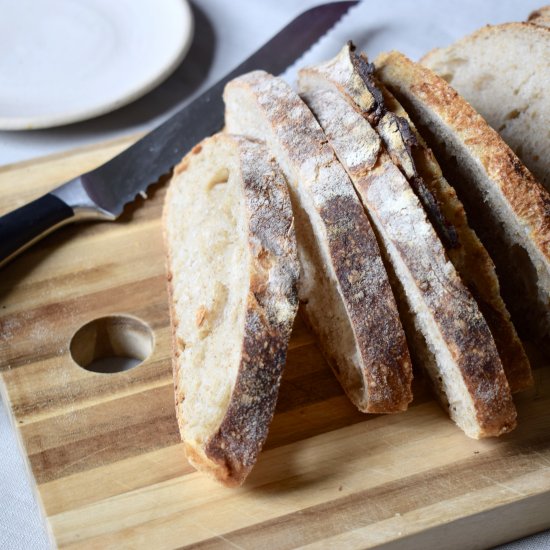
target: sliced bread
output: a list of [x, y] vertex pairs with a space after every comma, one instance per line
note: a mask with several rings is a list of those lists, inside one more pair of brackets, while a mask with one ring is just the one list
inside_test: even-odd
[[501, 136], [539, 181], [550, 191], [550, 103], [548, 99], [548, 84], [550, 77], [550, 28], [544, 26], [518, 22], [485, 27], [462, 39], [448, 47], [434, 50], [422, 58], [421, 63], [430, 68], [452, 85], [487, 121]]
[[319, 340], [319, 345], [352, 402], [363, 412], [397, 412], [406, 409], [411, 399], [411, 363], [396, 304], [380, 254], [376, 238], [351, 182], [328, 144], [326, 137], [308, 108], [287, 83], [262, 71], [255, 71], [234, 80], [227, 85], [224, 94], [226, 106], [226, 127], [228, 131], [265, 140], [287, 176], [294, 211], [299, 255], [302, 268], [299, 293], [308, 320]]
[[550, 196], [497, 134], [473, 108], [444, 80], [428, 69], [396, 52], [380, 55], [376, 61], [377, 75], [403, 105], [443, 166], [443, 171], [455, 188], [466, 209], [469, 219], [494, 260], [505, 300], [511, 311], [514, 321], [522, 327], [526, 336], [550, 336]]
[[177, 417], [187, 456], [191, 464], [229, 486], [241, 484], [253, 466], [266, 438], [275, 407], [290, 334], [297, 309], [297, 283], [299, 271], [291, 205], [284, 176], [263, 145], [240, 137], [218, 134], [197, 145], [175, 169], [166, 198], [163, 222], [167, 252], [174, 354], [173, 360]]
[[463, 207], [454, 190], [445, 179], [434, 156], [397, 100], [376, 78], [373, 67], [363, 54], [357, 55], [352, 44], [348, 43], [335, 58], [329, 61], [300, 71], [300, 86], [302, 91], [325, 89], [337, 91], [361, 112], [366, 119], [372, 121], [394, 163], [400, 168], [418, 197], [444, 246], [447, 253], [458, 273], [476, 299], [493, 335], [512, 392], [522, 391], [533, 383], [529, 362], [500, 294], [500, 288], [494, 265], [488, 253], [475, 233], [470, 227]]
[[462, 279], [473, 295], [492, 333], [512, 394], [524, 390], [532, 386], [533, 380], [530, 363], [500, 293], [500, 286], [493, 261], [475, 232], [470, 226], [464, 208], [455, 191], [445, 178], [433, 153], [421, 136], [403, 108], [393, 95], [381, 84], [385, 106], [401, 120], [405, 120], [413, 138], [407, 148], [419, 177], [437, 202], [445, 224], [453, 230], [454, 241], [445, 247], [446, 252]]
[[361, 198], [392, 271], [397, 295], [402, 298], [401, 312], [411, 319], [410, 327], [420, 338], [409, 332], [409, 342], [414, 342], [439, 398], [455, 422], [469, 436], [475, 438], [500, 435], [511, 430], [515, 425], [516, 414], [508, 384], [490, 331], [476, 303], [447, 258], [443, 247], [410, 185], [385, 150], [377, 133], [355, 107], [334, 90], [307, 91], [303, 97], [315, 115]]

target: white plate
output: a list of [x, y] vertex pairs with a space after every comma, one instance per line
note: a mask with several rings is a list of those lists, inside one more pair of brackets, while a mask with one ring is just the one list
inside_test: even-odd
[[15, 130], [51, 127], [87, 119], [111, 111], [136, 99], [163, 81], [180, 63], [189, 47], [193, 32], [193, 17], [186, 0], [0, 0], [0, 130]]

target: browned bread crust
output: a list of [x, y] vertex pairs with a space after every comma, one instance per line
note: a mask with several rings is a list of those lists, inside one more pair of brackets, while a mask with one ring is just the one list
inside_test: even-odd
[[[297, 283], [299, 271], [291, 205], [284, 176], [263, 145], [240, 137], [223, 134], [217, 134], [196, 146], [175, 169], [173, 178], [167, 193], [163, 215], [163, 228], [167, 253], [168, 284], [173, 344], [173, 366], [177, 417], [187, 457], [191, 464], [228, 486], [240, 485], [251, 470], [265, 441], [274, 412], [290, 334], [297, 307]], [[182, 275], [174, 270], [174, 255], [178, 252], [173, 248], [171, 222], [183, 212], [174, 212], [174, 197], [182, 183], [189, 185], [189, 181], [181, 182], [180, 175], [191, 168], [206, 148], [211, 155], [221, 141], [229, 145], [236, 155], [243, 198], [243, 209], [238, 214], [246, 217], [249, 265], [234, 266], [249, 280], [239, 364], [228, 404], [208, 403], [213, 407], [223, 407], [220, 424], [201, 445], [195, 439], [188, 439], [187, 421], [183, 408], [185, 398], [180, 369], [181, 357], [185, 347], [176, 334], [180, 321], [174, 297], [174, 279]], [[211, 178], [212, 174], [205, 173], [203, 178]]]
[[[305, 303], [304, 310], [319, 339], [319, 344], [348, 395], [360, 410], [367, 412], [397, 412], [405, 409], [411, 400], [411, 365], [405, 338], [394, 299], [376, 240], [368, 219], [348, 177], [336, 158], [321, 129], [308, 108], [286, 83], [262, 71], [254, 71], [227, 84], [224, 96], [226, 103], [226, 125], [229, 131], [237, 132], [267, 141], [288, 179], [295, 211], [299, 253], [302, 264], [302, 273], [300, 297]], [[353, 337], [353, 348], [346, 356], [338, 355], [343, 344], [336, 331], [348, 325], [347, 337]], [[338, 293], [338, 310], [323, 312], [323, 296]]]

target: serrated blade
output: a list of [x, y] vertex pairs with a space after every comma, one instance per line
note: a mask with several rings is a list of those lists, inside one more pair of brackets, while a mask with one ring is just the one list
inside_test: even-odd
[[297, 17], [250, 57], [200, 96], [138, 142], [105, 164], [79, 177], [79, 183], [88, 196], [98, 208], [114, 217], [118, 217], [122, 212], [124, 206], [170, 170], [197, 142], [221, 129], [223, 124], [224, 108], [222, 93], [226, 83], [237, 76], [253, 70], [263, 69], [273, 74], [279, 74], [295, 61], [335, 24], [350, 8], [359, 2], [345, 1], [320, 5], [310, 9]]

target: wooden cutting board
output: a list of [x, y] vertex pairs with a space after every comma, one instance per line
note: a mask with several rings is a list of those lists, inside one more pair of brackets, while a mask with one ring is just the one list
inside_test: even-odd
[[[52, 540], [62, 548], [177, 548], [195, 545], [204, 548], [361, 548], [387, 544], [393, 548], [481, 548], [550, 527], [550, 364], [542, 362], [535, 371], [536, 388], [517, 397], [520, 425], [513, 433], [495, 440], [474, 441], [465, 437], [435, 404], [420, 378], [415, 383], [415, 401], [407, 413], [388, 416], [362, 415], [349, 404], [303, 324], [297, 320], [276, 414], [264, 452], [243, 488], [227, 490], [193, 470], [185, 460], [176, 425], [172, 392], [168, 312], [160, 224], [164, 187], [157, 184], [146, 201], [139, 198], [117, 223], [99, 223], [70, 227], [52, 235], [0, 272], [1, 364], [3, 396], [9, 407]], [[0, 208], [2, 213], [107, 160], [132, 142], [125, 140], [0, 169]], [[126, 346], [138, 355], [152, 343], [152, 354], [135, 369], [111, 374], [91, 372], [77, 365], [71, 355], [71, 340], [81, 327], [103, 316], [111, 320], [75, 337], [72, 353], [82, 362], [94, 343]]]

